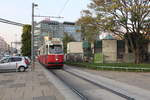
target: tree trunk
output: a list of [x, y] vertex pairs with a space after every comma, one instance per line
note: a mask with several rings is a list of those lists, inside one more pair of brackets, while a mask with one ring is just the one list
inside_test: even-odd
[[134, 51], [135, 59], [135, 64], [137, 64], [141, 63], [141, 58], [140, 49], [138, 48]]

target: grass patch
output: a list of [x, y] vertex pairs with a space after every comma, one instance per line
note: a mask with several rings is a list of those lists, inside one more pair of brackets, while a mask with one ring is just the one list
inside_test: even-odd
[[82, 63], [78, 63], [70, 62], [66, 62], [67, 65], [72, 65], [73, 66], [86, 68], [90, 69], [101, 70], [109, 70], [120, 71], [124, 71], [139, 72], [150, 72], [150, 64], [140, 64], [126, 63], [110, 63], [106, 64], [98, 63], [84, 63], [86, 62]]

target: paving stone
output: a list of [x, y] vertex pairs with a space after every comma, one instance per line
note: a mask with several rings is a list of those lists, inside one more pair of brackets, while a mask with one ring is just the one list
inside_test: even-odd
[[42, 73], [38, 74], [38, 76], [45, 76], [43, 75], [45, 74]]
[[18, 98], [16, 99], [11, 99], [14, 100], [33, 100], [33, 98]]
[[6, 74], [4, 75], [2, 76], [11, 76], [12, 78], [12, 74]]
[[15, 83], [17, 84], [12, 84], [8, 87], [11, 88], [16, 88], [25, 87], [25, 83]]
[[47, 85], [47, 86], [52, 84], [49, 82], [40, 82], [40, 85]]
[[41, 87], [37, 86], [33, 86], [33, 96], [35, 97], [39, 96], [43, 96]]
[[4, 88], [0, 88], [0, 100], [2, 100], [2, 99], [5, 94], [5, 89]]
[[27, 97], [33, 98], [33, 91], [32, 87], [25, 87], [24, 90], [24, 98]]
[[0, 83], [0, 85], [6, 85], [6, 84], [14, 82], [14, 80], [1, 80]]
[[[39, 64], [37, 64], [35, 70], [35, 71], [22, 72], [0, 73], [0, 100], [56, 100], [56, 98], [56, 94], [59, 95], [60, 95], [60, 93], [55, 91], [58, 91], [51, 82], [50, 83], [45, 75], [43, 70]], [[59, 99], [57, 99], [58, 100], [62, 100], [61, 98]], [[63, 96], [59, 96], [61, 97]]]
[[51, 87], [46, 86], [42, 86], [41, 88], [43, 96], [50, 96], [54, 95], [53, 88]]
[[56, 100], [55, 96], [41, 96], [39, 97], [34, 97], [33, 100]]
[[23, 98], [24, 96], [24, 88], [16, 88], [15, 94], [14, 97], [19, 98]]
[[2, 100], [11, 100], [11, 95], [7, 95], [12, 93], [10, 91], [7, 87], [5, 91], [4, 92], [4, 96], [3, 94]]

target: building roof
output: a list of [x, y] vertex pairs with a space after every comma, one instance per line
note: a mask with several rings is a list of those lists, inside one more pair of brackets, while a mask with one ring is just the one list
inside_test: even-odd
[[43, 24], [56, 25], [58, 25], [60, 23], [57, 21], [45, 20], [43, 20], [39, 22], [38, 21], [37, 25], [42, 23]]
[[102, 39], [108, 39], [109, 40], [114, 39], [112, 35], [111, 36], [110, 34], [106, 36]]
[[100, 40], [107, 39], [115, 39], [115, 36], [114, 38], [113, 33], [109, 32], [101, 32], [103, 33], [99, 34], [99, 38]]
[[63, 22], [63, 24], [70, 25], [75, 25], [75, 23], [73, 22]]
[[75, 23], [73, 22], [69, 22], [65, 21], [62, 23], [58, 22], [58, 21], [47, 20], [43, 20], [35, 24], [38, 25], [42, 23], [43, 24], [56, 25], [60, 24], [69, 25], [75, 25]]

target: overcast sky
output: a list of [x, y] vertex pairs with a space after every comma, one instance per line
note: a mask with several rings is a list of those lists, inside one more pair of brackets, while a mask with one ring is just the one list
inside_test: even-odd
[[[73, 22], [80, 18], [80, 11], [87, 8], [87, 4], [89, 4], [90, 0], [2, 0], [0, 2], [0, 18], [8, 19], [9, 20], [26, 24], [30, 24], [31, 22], [31, 12], [32, 2], [34, 2], [38, 4], [38, 6], [35, 10], [35, 15], [40, 15], [57, 16], [61, 16], [65, 18], [61, 19], [50, 19], [52, 20], [65, 21], [69, 21]], [[2, 23], [0, 23], [0, 36], [2, 36], [8, 43], [16, 41], [16, 40], [19, 41], [21, 40], [22, 28], [17, 26], [10, 25]], [[67, 6], [66, 4], [65, 8], [64, 8], [64, 4], [68, 1]], [[37, 21], [42, 20], [36, 18], [35, 20]], [[63, 12], [61, 12], [63, 8]]]

